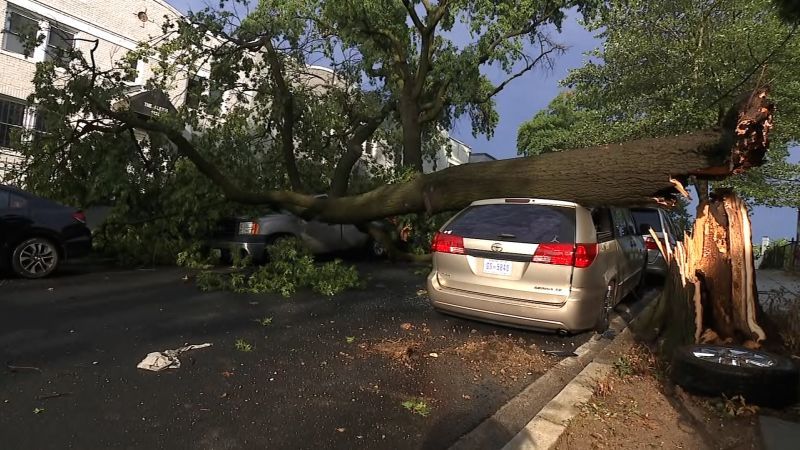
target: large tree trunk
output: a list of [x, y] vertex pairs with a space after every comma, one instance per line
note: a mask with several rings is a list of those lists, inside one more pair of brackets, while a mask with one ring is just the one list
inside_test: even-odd
[[664, 330], [661, 341], [667, 352], [678, 345], [690, 343], [742, 343], [751, 347], [758, 347], [767, 335], [758, 323], [759, 306], [757, 300], [750, 220], [744, 202], [731, 191], [718, 191], [698, 206], [697, 216], [691, 236], [687, 233], [674, 249], [669, 246], [669, 240], [658, 243], [670, 266], [669, 276], [659, 306], [660, 313], [650, 326]]
[[422, 150], [422, 128], [420, 124], [420, 109], [413, 100], [399, 102], [399, 112], [402, 129], [403, 159], [403, 166], [411, 168], [420, 173], [423, 171]]

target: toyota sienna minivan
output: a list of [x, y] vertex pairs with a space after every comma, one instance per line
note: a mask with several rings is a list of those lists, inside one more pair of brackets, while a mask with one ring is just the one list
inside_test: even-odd
[[426, 282], [433, 307], [441, 312], [516, 327], [572, 332], [590, 329], [601, 331], [607, 329], [610, 310], [623, 298], [638, 287], [646, 267], [646, 252], [643, 240], [637, 231], [629, 210], [621, 208], [587, 208], [571, 202], [536, 199], [509, 198], [476, 201], [456, 215], [437, 232], [432, 242], [433, 268]]

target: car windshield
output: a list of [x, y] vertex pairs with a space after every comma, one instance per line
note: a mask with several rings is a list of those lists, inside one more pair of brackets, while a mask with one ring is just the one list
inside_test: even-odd
[[574, 208], [557, 206], [526, 204], [491, 204], [472, 206], [464, 211], [452, 221], [445, 231], [467, 238], [489, 240], [499, 240], [528, 243], [547, 243], [552, 242], [573, 243], [575, 239], [575, 233], [576, 213]]
[[658, 211], [654, 209], [633, 209], [631, 211], [638, 230], [641, 230], [644, 225], [652, 229], [656, 232], [662, 232], [662, 226], [659, 217]]

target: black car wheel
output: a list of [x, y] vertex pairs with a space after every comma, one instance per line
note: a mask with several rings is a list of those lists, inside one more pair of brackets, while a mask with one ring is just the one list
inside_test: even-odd
[[611, 311], [614, 307], [615, 291], [615, 282], [612, 281], [608, 286], [606, 292], [597, 321], [596, 322], [594, 329], [598, 334], [602, 334], [608, 329], [610, 322], [610, 315]]
[[36, 237], [24, 241], [16, 246], [12, 255], [12, 267], [15, 273], [22, 277], [32, 279], [45, 277], [55, 271], [59, 263], [59, 257], [57, 248], [51, 241], [40, 237]]
[[798, 385], [800, 372], [791, 359], [758, 350], [753, 350], [743, 347], [711, 345], [692, 345], [678, 349], [674, 357], [670, 375], [675, 383], [692, 392], [711, 395], [743, 396], [749, 403], [778, 407], [794, 404], [798, 399]]
[[384, 246], [379, 242], [371, 238], [368, 243], [368, 248], [369, 256], [380, 259], [386, 256], [387, 252]]

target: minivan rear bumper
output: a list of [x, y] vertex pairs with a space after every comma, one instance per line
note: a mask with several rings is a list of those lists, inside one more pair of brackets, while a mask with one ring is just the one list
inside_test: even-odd
[[489, 296], [482, 294], [443, 287], [438, 280], [436, 271], [432, 271], [427, 280], [427, 289], [433, 307], [442, 312], [487, 322], [522, 328], [540, 330], [565, 330], [571, 332], [587, 330], [595, 326], [600, 313], [606, 288], [590, 289], [572, 289], [566, 302], [560, 305], [549, 305]]

